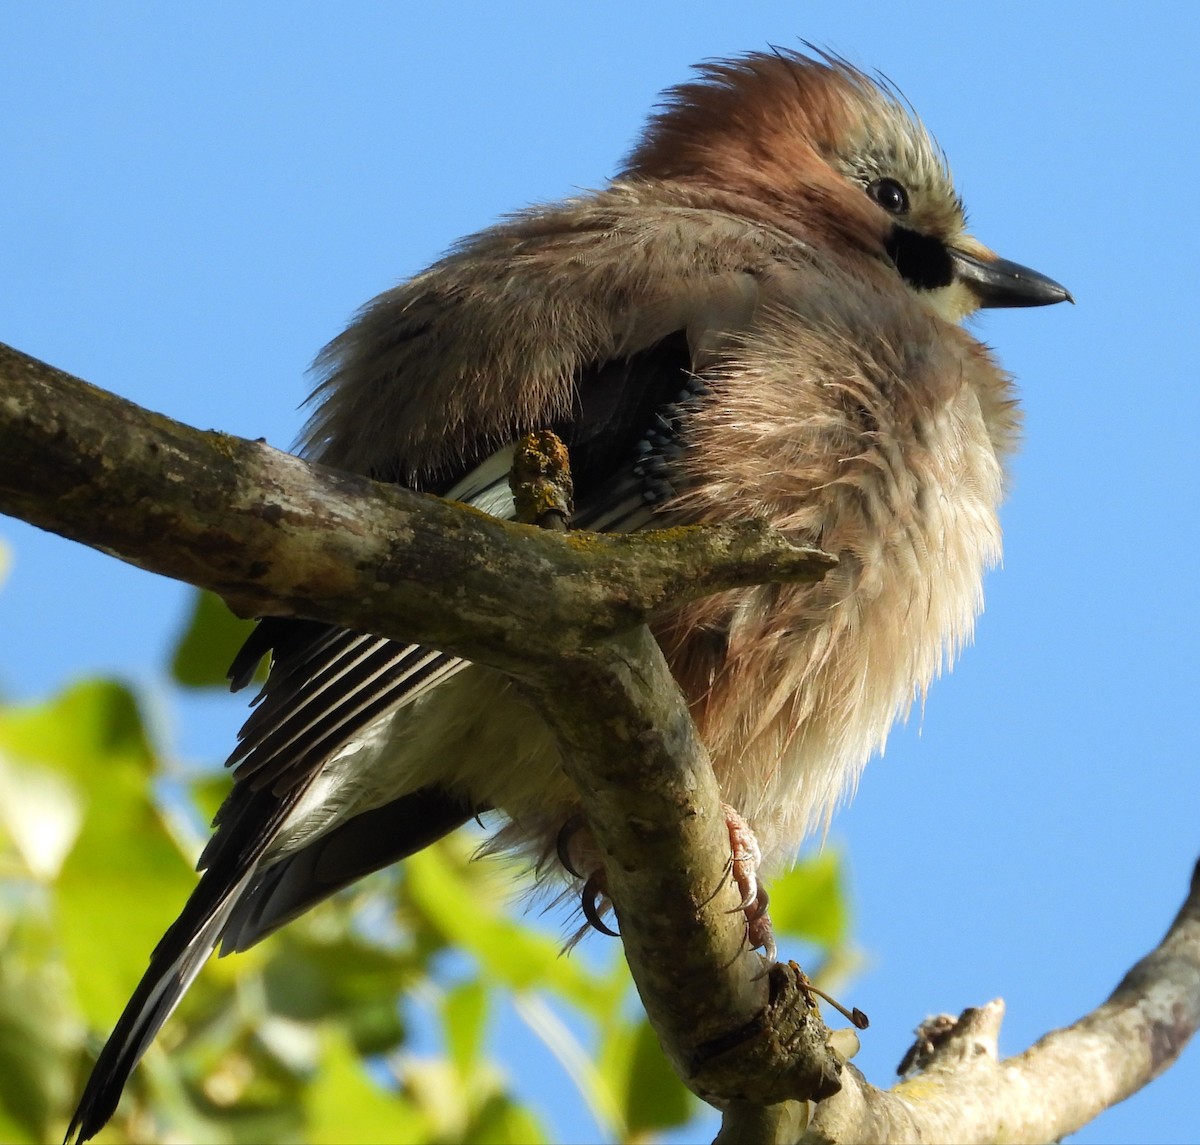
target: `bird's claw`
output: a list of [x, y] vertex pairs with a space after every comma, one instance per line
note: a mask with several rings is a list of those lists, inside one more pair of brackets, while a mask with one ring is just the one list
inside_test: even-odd
[[[761, 950], [770, 965], [776, 961], [777, 949], [768, 912], [769, 897], [757, 874], [761, 859], [761, 852], [753, 830], [743, 817], [732, 807], [722, 804], [730, 842], [730, 857], [727, 869], [741, 895], [738, 904], [730, 909], [730, 913], [741, 912], [745, 915], [747, 939], [752, 949]], [[580, 895], [580, 906], [587, 924], [593, 929], [608, 936], [619, 937], [619, 933], [605, 922], [604, 915], [611, 905], [607, 893], [603, 867], [596, 867], [585, 880]], [[575, 878], [583, 879], [578, 858], [580, 833], [587, 831], [582, 815], [575, 814], [565, 822], [555, 837], [554, 851], [562, 867]], [[582, 848], [586, 853], [588, 836], [584, 834]]]
[[578, 833], [584, 826], [584, 820], [581, 814], [577, 813], [566, 820], [555, 837], [555, 851], [560, 864], [569, 874], [578, 879], [583, 879], [583, 875], [577, 868], [573, 860], [570, 847], [572, 842]]
[[759, 880], [757, 872], [761, 861], [761, 851], [753, 830], [744, 818], [731, 806], [723, 803], [722, 807], [729, 836], [731, 852], [729, 871], [741, 895], [740, 901], [729, 913], [744, 912], [747, 926], [747, 939], [752, 949], [762, 950], [764, 956], [771, 965], [776, 961], [777, 949], [768, 912], [769, 895]]
[[601, 909], [598, 905], [598, 899], [607, 897], [604, 888], [604, 879], [602, 870], [596, 870], [588, 877], [581, 893], [581, 907], [586, 921], [598, 932], [613, 937], [620, 937], [619, 932], [611, 928], [604, 922]]

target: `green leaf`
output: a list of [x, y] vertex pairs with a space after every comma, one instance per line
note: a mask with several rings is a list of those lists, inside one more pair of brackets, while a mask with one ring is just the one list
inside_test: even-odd
[[480, 1057], [489, 1012], [490, 990], [477, 980], [463, 983], [448, 992], [443, 1001], [443, 1018], [446, 1041], [450, 1056], [464, 1082], [470, 1077]]
[[143, 972], [152, 949], [196, 882], [154, 801], [151, 781], [156, 761], [132, 694], [113, 682], [92, 682], [74, 686], [48, 703], [0, 711], [0, 747], [11, 770], [52, 768], [82, 807], [82, 822], [54, 888], [62, 948], [87, 1021], [101, 1027], [110, 1025]]
[[[228, 669], [236, 653], [254, 628], [254, 621], [240, 619], [232, 613], [221, 598], [206, 591], [198, 591], [194, 597], [192, 612], [176, 644], [171, 661], [171, 675], [180, 684], [190, 688], [228, 687]], [[259, 678], [265, 678], [265, 669], [260, 669]]]
[[348, 1141], [423, 1141], [429, 1139], [429, 1127], [425, 1119], [403, 1093], [386, 1091], [371, 1081], [344, 1034], [330, 1029], [323, 1040], [325, 1049], [320, 1066], [304, 1098], [307, 1123], [305, 1139], [315, 1145], [335, 1145]]
[[10, 756], [46, 764], [83, 781], [94, 778], [99, 767], [119, 764], [144, 779], [151, 773], [155, 760], [133, 694], [115, 681], [96, 680], [74, 685], [48, 702], [0, 710], [0, 749]]
[[323, 1019], [339, 1021], [346, 1025], [360, 1055], [383, 1054], [398, 1046], [406, 1037], [398, 1006], [398, 997], [418, 974], [409, 952], [372, 944], [346, 933], [342, 931], [330, 939], [319, 939], [299, 925], [278, 936], [272, 958], [263, 972], [268, 1004], [273, 1011], [296, 1021], [311, 1022]]
[[427, 849], [405, 860], [405, 888], [413, 903], [448, 943], [477, 957], [489, 980], [517, 991], [536, 988], [554, 991], [584, 1011], [598, 1016], [608, 1012], [625, 991], [626, 976], [605, 978], [561, 953], [561, 942], [517, 923], [499, 911], [505, 895], [495, 889], [496, 873], [491, 863], [466, 864], [445, 844]]
[[51, 883], [60, 872], [63, 862], [77, 839], [84, 816], [83, 800], [77, 786], [50, 767], [11, 757], [0, 747], [0, 823], [29, 874], [41, 882]]
[[28, 1142], [32, 1145], [45, 1139], [40, 1133], [30, 1133], [27, 1128], [8, 1116], [4, 1108], [0, 1106], [0, 1140], [11, 1145], [24, 1145]]
[[808, 940], [828, 948], [834, 948], [845, 942], [848, 934], [848, 909], [842, 883], [842, 864], [839, 856], [830, 849], [799, 863], [790, 872], [770, 882], [770, 916], [776, 932]]
[[635, 1137], [647, 1131], [658, 1130], [682, 1124], [688, 1120], [693, 1110], [692, 1099], [667, 1062], [655, 1034], [647, 1021], [642, 1020], [637, 1025], [634, 1035], [631, 1057], [628, 1062], [629, 1072], [625, 1116], [629, 1134]]
[[539, 1145], [547, 1140], [544, 1130], [531, 1111], [515, 1103], [507, 1095], [495, 1094], [485, 1101], [469, 1125], [464, 1139], [472, 1145]]
[[2, 1140], [44, 1140], [74, 1080], [69, 1064], [69, 1014], [61, 987], [61, 976], [53, 966], [19, 966], [11, 954], [0, 965], [0, 1111], [0, 1125], [7, 1120], [20, 1128]]

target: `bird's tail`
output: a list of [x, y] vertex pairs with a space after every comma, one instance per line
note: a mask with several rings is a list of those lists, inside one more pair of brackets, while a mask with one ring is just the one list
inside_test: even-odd
[[66, 1133], [65, 1145], [78, 1145], [94, 1136], [114, 1113], [129, 1075], [193, 981], [214, 948], [229, 917], [257, 870], [256, 863], [235, 884], [217, 890], [212, 871], [205, 873], [182, 913], [155, 949], [148, 968], [101, 1053], [92, 1072]]

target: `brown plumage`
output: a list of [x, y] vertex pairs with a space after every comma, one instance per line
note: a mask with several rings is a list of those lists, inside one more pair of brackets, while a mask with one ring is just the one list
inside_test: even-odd
[[[435, 266], [375, 300], [325, 352], [305, 452], [320, 462], [460, 498], [507, 515], [508, 446], [522, 432], [553, 427], [570, 445], [577, 489], [576, 527], [618, 529], [756, 515], [841, 559], [821, 584], [734, 591], [671, 610], [654, 625], [711, 753], [725, 802], [754, 828], [767, 863], [783, 860], [828, 817], [890, 728], [968, 638], [981, 603], [981, 574], [1000, 554], [996, 511], [1019, 423], [1011, 381], [958, 321], [982, 305], [1041, 305], [1070, 297], [1057, 283], [997, 257], [970, 237], [942, 155], [896, 96], [838, 59], [777, 52], [702, 66], [699, 78], [672, 91], [618, 177], [606, 190], [524, 213], [465, 241]], [[202, 860], [202, 882], [163, 942], [99, 1062], [70, 1131], [86, 1139], [109, 1117], [131, 1068], [215, 944], [240, 950], [356, 877], [413, 852], [486, 807], [505, 813], [500, 842], [543, 862], [578, 806], [546, 727], [500, 675], [441, 655], [303, 622], [264, 621], [233, 667], [237, 684], [272, 650], [272, 675], [231, 759], [237, 780]]]

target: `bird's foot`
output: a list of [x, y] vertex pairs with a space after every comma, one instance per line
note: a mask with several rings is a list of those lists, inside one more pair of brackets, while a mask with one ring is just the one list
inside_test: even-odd
[[[768, 912], [769, 895], [758, 879], [761, 853], [756, 837], [748, 822], [731, 806], [723, 803], [722, 808], [730, 843], [730, 856], [727, 869], [742, 898], [733, 910], [745, 913], [748, 941], [752, 949], [760, 949], [769, 963], [776, 962], [777, 949]], [[555, 851], [562, 866], [569, 874], [583, 881], [580, 902], [582, 912], [589, 926], [603, 934], [619, 936], [603, 919], [611, 908], [604, 869], [594, 842], [581, 816], [576, 814], [566, 821], [556, 837]]]
[[[564, 824], [556, 837], [555, 852], [562, 867], [572, 876], [583, 883], [580, 895], [580, 907], [587, 924], [572, 939], [573, 944], [590, 928], [615, 938], [620, 934], [605, 922], [605, 916], [612, 908], [612, 900], [608, 894], [606, 874], [593, 839], [581, 815], [575, 815]], [[731, 872], [743, 900], [734, 910], [746, 911], [748, 939], [755, 948], [764, 947], [773, 962], [775, 948], [766, 911], [768, 893], [757, 884], [756, 872], [759, 859], [758, 845], [751, 829], [733, 808], [724, 807], [731, 842], [731, 855], [726, 867], [726, 876]]]
[[[608, 895], [604, 869], [595, 843], [581, 815], [577, 814], [566, 820], [555, 839], [555, 852], [562, 867], [573, 877], [583, 881], [580, 897], [580, 907], [588, 926], [601, 933], [618, 938], [620, 933], [607, 925], [603, 917], [611, 908], [611, 900]], [[572, 940], [572, 945], [587, 930], [585, 926]], [[590, 872], [586, 877], [583, 873], [584, 869]]]
[[746, 913], [747, 939], [752, 949], [762, 950], [764, 956], [771, 965], [777, 960], [777, 949], [768, 912], [769, 895], [758, 879], [758, 869], [761, 864], [761, 851], [753, 831], [748, 822], [730, 805], [722, 804], [731, 850], [728, 869], [741, 895], [741, 900], [733, 910]]

